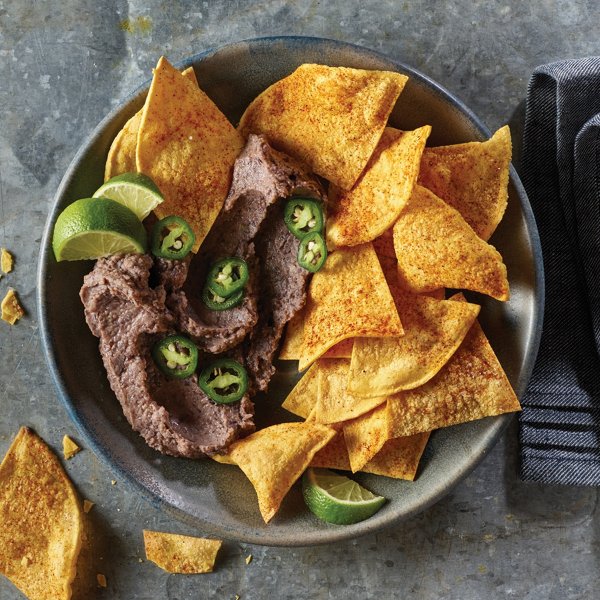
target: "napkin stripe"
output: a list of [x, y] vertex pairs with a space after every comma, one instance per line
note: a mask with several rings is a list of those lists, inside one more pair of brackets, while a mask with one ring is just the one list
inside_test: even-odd
[[[595, 148], [590, 150], [588, 142], [596, 144], [597, 130], [580, 137], [579, 154], [575, 154], [575, 139], [591, 117], [600, 112], [600, 58], [592, 57], [587, 59], [563, 61], [540, 67], [532, 74], [527, 95], [521, 173], [538, 225], [544, 260], [546, 287], [546, 306], [540, 349], [527, 394], [522, 400], [523, 410], [520, 416], [520, 475], [523, 480], [561, 484], [600, 485], [600, 363], [595, 332], [600, 332], [600, 303], [592, 299], [600, 296], [600, 284], [593, 277], [594, 270], [600, 277], [600, 215], [599, 211], [597, 165], [590, 171], [590, 160], [596, 160]], [[582, 172], [591, 177], [579, 202], [575, 201]]]
[[575, 143], [575, 206], [579, 225], [579, 246], [581, 255], [587, 256], [583, 264], [589, 303], [592, 311], [592, 318], [596, 347], [600, 352], [600, 197], [598, 188], [600, 171], [599, 166], [600, 154], [598, 150], [600, 141], [600, 115], [595, 115], [584, 126], [577, 136]]

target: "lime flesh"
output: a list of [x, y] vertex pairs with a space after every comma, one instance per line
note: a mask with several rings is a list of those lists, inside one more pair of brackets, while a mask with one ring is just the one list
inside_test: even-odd
[[111, 199], [116, 201], [133, 211], [141, 221], [145, 218], [163, 201], [163, 197], [160, 191], [151, 178], [141, 173], [131, 173], [129, 172], [113, 177], [105, 183], [94, 193], [93, 197], [96, 198], [102, 197]]
[[302, 480], [303, 496], [308, 507], [319, 518], [329, 523], [340, 524], [353, 524], [364, 520], [370, 517], [378, 511], [386, 501], [384, 497], [375, 495], [349, 478], [326, 469], [309, 468], [305, 473]]
[[147, 236], [143, 225], [132, 211], [114, 200], [103, 198], [88, 198], [78, 200], [67, 207], [59, 216], [55, 225], [52, 244], [56, 261], [94, 259], [115, 254], [130, 253], [144, 253], [147, 245]]

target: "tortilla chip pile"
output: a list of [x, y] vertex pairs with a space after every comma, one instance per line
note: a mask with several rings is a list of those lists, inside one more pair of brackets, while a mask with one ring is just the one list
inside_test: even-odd
[[511, 150], [509, 129], [503, 126], [489, 141], [425, 148], [432, 127], [426, 125], [409, 132], [389, 127], [388, 118], [408, 78], [396, 73], [306, 64], [265, 90], [247, 108], [236, 131], [197, 84], [190, 70], [181, 75], [163, 59], [159, 60], [144, 108], [128, 122], [113, 144], [106, 167], [106, 177], [134, 168], [151, 176], [166, 196], [158, 216], [176, 212], [192, 223], [199, 245], [218, 213], [228, 190], [232, 165], [248, 133], [265, 134], [272, 145], [303, 162], [329, 182], [326, 237], [330, 254], [323, 268], [311, 278], [304, 310], [289, 323], [280, 359], [298, 360], [299, 371], [306, 371], [282, 406], [305, 421], [268, 427], [232, 444], [227, 455], [215, 459], [240, 466], [255, 488], [264, 522], [272, 519], [289, 489], [309, 465], [373, 473], [413, 481], [429, 435], [434, 429], [520, 409], [519, 403], [477, 320], [480, 307], [458, 294], [446, 299], [446, 289], [474, 291], [505, 302], [510, 296], [506, 269], [499, 252], [487, 242], [505, 212]]
[[21, 428], [0, 465], [0, 572], [11, 580], [14, 585], [32, 600], [68, 600], [71, 596], [71, 586], [76, 573], [76, 565], [82, 541], [83, 517], [79, 501], [72, 485], [56, 457], [44, 442], [28, 428]]

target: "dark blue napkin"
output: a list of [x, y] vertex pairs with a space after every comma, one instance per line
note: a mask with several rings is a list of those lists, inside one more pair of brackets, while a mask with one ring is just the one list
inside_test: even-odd
[[521, 168], [521, 175], [538, 224], [544, 260], [546, 287], [546, 305], [540, 350], [520, 416], [521, 476], [522, 480], [573, 485], [600, 485], [600, 137], [600, 56], [576, 60], [565, 60], [537, 68], [531, 77], [527, 97]]

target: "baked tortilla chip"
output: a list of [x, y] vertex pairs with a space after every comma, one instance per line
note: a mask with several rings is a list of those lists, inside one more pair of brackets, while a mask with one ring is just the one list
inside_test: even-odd
[[83, 517], [78, 497], [70, 481], [57, 458], [47, 445], [30, 429], [23, 427], [18, 433], [0, 465], [0, 572], [4, 575], [31, 600], [68, 600], [71, 596], [71, 586], [76, 573], [76, 565], [82, 541]]
[[400, 131], [389, 127], [385, 129], [379, 143], [362, 174], [350, 191], [344, 191], [334, 186], [330, 186], [330, 212], [328, 217], [326, 234], [328, 247], [353, 246], [374, 240], [393, 225], [410, 196], [419, 171], [419, 166], [424, 147], [431, 130], [431, 126], [425, 126], [413, 131]]
[[405, 437], [400, 437], [388, 439], [380, 450], [362, 469], [362, 471], [378, 475], [382, 475], [388, 477], [413, 481], [415, 478], [420, 460], [430, 435], [429, 431]]
[[392, 338], [356, 338], [350, 366], [348, 391], [357, 397], [383, 396], [418, 387], [433, 377], [446, 363], [459, 346], [479, 313], [480, 307], [470, 303], [441, 300], [397, 290], [394, 294], [398, 310], [401, 315], [404, 331], [404, 336]]
[[327, 360], [320, 360], [315, 364], [318, 368], [317, 373], [318, 390], [315, 408], [315, 420], [319, 423], [336, 423], [356, 418], [368, 412], [386, 401], [386, 397], [372, 398], [358, 398], [347, 392], [350, 361], [346, 359], [329, 359]]
[[390, 437], [399, 437], [475, 420], [482, 418], [520, 410], [520, 404], [499, 362], [479, 324], [475, 321], [461, 345], [448, 362], [436, 376], [419, 388], [399, 393], [389, 398], [387, 403], [389, 431]]
[[147, 559], [153, 562], [162, 569], [170, 573], [195, 574], [212, 572], [218, 551], [222, 545], [222, 541], [214, 539], [208, 539], [176, 534], [145, 530], [143, 531], [145, 550]]
[[509, 290], [506, 268], [498, 251], [478, 237], [457, 211], [427, 189], [416, 185], [410, 199], [393, 228], [399, 280], [402, 286], [415, 293], [429, 292], [441, 287], [472, 290], [485, 294], [502, 301], [509, 300]]
[[281, 407], [292, 413], [305, 419], [307, 419], [315, 407], [318, 393], [318, 381], [319, 363], [317, 360], [307, 371], [296, 384], [283, 403]]
[[246, 138], [249, 133], [265, 134], [275, 147], [304, 162], [316, 173], [343, 189], [350, 189], [359, 177], [383, 133], [389, 115], [408, 78], [398, 73], [311, 64], [303, 64], [287, 77], [278, 81], [261, 93], [247, 108], [240, 121], [239, 129]]
[[242, 138], [208, 96], [161, 57], [156, 68], [140, 122], [136, 151], [137, 170], [151, 177], [166, 199], [154, 210], [159, 219], [173, 214], [183, 217], [191, 226], [196, 236], [194, 251], [198, 249], [213, 223], [221, 208], [229, 190], [234, 162], [243, 146]]
[[[287, 323], [286, 334], [278, 359], [282, 360], [299, 360], [301, 355], [304, 335], [304, 312], [300, 311]], [[342, 341], [330, 348], [321, 358], [351, 358], [354, 340], [350, 338]]]
[[[137, 172], [136, 157], [136, 152], [138, 133], [143, 110], [142, 108], [126, 122], [113, 141], [109, 151], [105, 167], [105, 181], [113, 177], [126, 172]], [[197, 86], [197, 80], [192, 66], [182, 71], [182, 74]]]
[[258, 431], [243, 439], [232, 443], [229, 452], [230, 456], [239, 466], [251, 482], [257, 494], [260, 511], [265, 523], [269, 522], [278, 510], [283, 499], [295, 481], [299, 478], [310, 463], [315, 453], [327, 444], [336, 433], [334, 429], [320, 424], [310, 422], [277, 424]]
[[345, 441], [343, 430], [339, 430], [336, 434], [328, 443], [315, 454], [309, 466], [350, 471], [350, 463]]
[[382, 448], [388, 438], [388, 429], [386, 403], [384, 402], [371, 411], [344, 424], [343, 429], [347, 451], [352, 472], [356, 472], [362, 469]]
[[330, 255], [325, 264], [313, 277], [309, 287], [305, 312], [303, 349], [299, 364], [299, 370], [304, 370], [331, 347], [345, 339], [357, 337], [385, 337], [402, 335], [403, 330], [394, 302], [372, 244], [368, 243], [358, 246], [340, 249]]
[[485, 142], [475, 142], [425, 149], [421, 162], [418, 182], [459, 211], [465, 220], [484, 241], [489, 239], [504, 215], [508, 198], [509, 170], [512, 152], [509, 126], [504, 126], [495, 133], [492, 138]]

